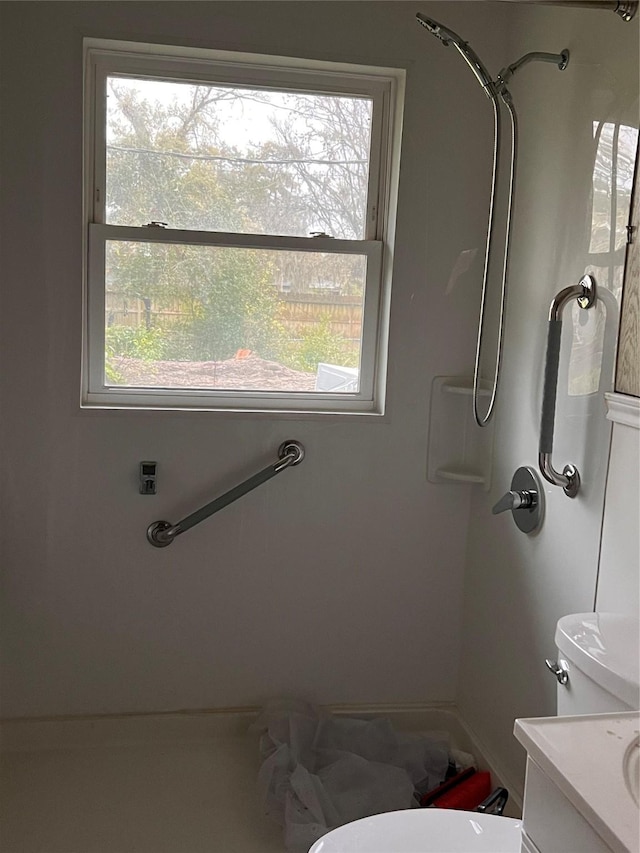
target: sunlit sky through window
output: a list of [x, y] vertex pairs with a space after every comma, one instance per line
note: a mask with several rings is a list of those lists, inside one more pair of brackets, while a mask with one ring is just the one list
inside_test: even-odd
[[[216, 101], [215, 113], [219, 121], [216, 131], [223, 147], [234, 147], [246, 155], [249, 149], [277, 139], [274, 123], [287, 120], [292, 122], [294, 130], [302, 130], [309, 127], [309, 118], [296, 117], [296, 111], [291, 102], [291, 94], [286, 92], [215, 86], [212, 90], [229, 96]], [[185, 109], [192, 101], [194, 85], [187, 83], [121, 78], [110, 78], [119, 87], [125, 86], [128, 90], [137, 92], [141, 100], [167, 108], [174, 106]], [[295, 92], [297, 96], [306, 98], [310, 106], [318, 96]], [[354, 100], [347, 96], [334, 96], [336, 101]], [[322, 153], [322, 142], [319, 142], [318, 154]], [[365, 101], [369, 99], [359, 97], [356, 100]], [[112, 141], [108, 130], [108, 144]], [[107, 87], [108, 99], [112, 98]], [[333, 97], [324, 94], [323, 98]]]

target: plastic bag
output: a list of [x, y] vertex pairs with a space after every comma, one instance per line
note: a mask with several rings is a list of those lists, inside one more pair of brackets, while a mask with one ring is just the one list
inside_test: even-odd
[[382, 812], [416, 807], [415, 789], [430, 790], [444, 781], [450, 760], [447, 734], [415, 735], [395, 732], [389, 720], [377, 718], [370, 720], [335, 717], [305, 702], [297, 700], [281, 700], [268, 704], [252, 728], [261, 732], [260, 753], [263, 760], [258, 779], [267, 814], [284, 827], [285, 845], [289, 853], [306, 853], [316, 840], [330, 830], [345, 823]]

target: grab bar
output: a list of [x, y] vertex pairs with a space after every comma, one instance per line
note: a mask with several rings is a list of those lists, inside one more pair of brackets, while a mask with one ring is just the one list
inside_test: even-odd
[[572, 498], [577, 495], [580, 485], [580, 474], [573, 464], [567, 464], [561, 473], [554, 469], [551, 458], [553, 447], [555, 413], [562, 326], [561, 315], [564, 307], [575, 297], [581, 309], [590, 309], [596, 301], [596, 282], [593, 276], [585, 274], [578, 284], [564, 288], [553, 299], [550, 307], [541, 420], [539, 450], [539, 467], [544, 478], [554, 485], [561, 486], [567, 496]]
[[239, 485], [233, 488], [173, 525], [169, 522], [162, 520], [154, 522], [147, 528], [147, 538], [150, 544], [158, 548], [170, 545], [177, 536], [185, 532], [241, 497], [287, 468], [299, 464], [304, 459], [305, 449], [300, 442], [293, 440], [287, 440], [280, 445], [278, 452], [279, 461], [268, 466]]

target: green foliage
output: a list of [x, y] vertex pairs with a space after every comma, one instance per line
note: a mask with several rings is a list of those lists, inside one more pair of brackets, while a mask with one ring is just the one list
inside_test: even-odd
[[106, 351], [108, 356], [115, 356], [137, 358], [147, 361], [161, 360], [165, 355], [166, 341], [166, 333], [160, 328], [140, 326], [114, 325], [106, 328]]
[[[115, 295], [145, 300], [150, 313], [161, 308], [178, 309], [182, 316], [164, 335], [155, 329], [128, 331], [124, 328], [109, 330], [119, 354], [148, 359], [168, 358], [178, 360], [224, 360], [243, 347], [264, 354], [275, 349], [277, 296], [273, 285], [274, 253], [218, 247], [113, 241], [107, 245], [106, 265], [108, 286]], [[139, 225], [152, 219], [168, 222], [172, 227], [208, 230], [253, 231], [256, 223], [249, 223], [228, 171], [198, 157], [220, 154], [217, 136], [216, 101], [229, 96], [222, 90], [194, 86], [191, 103], [160, 103], [147, 99], [144, 80], [129, 84], [121, 79], [110, 86], [107, 210], [110, 220], [123, 224]], [[164, 156], [162, 151], [197, 153], [195, 158]]]
[[122, 375], [113, 364], [110, 359], [111, 357], [109, 353], [107, 353], [105, 364], [105, 379], [107, 384], [114, 385], [120, 385], [124, 384], [124, 378]]
[[[222, 102], [242, 97], [228, 87], [186, 86], [181, 97], [158, 99], [154, 82], [113, 77], [108, 86], [107, 222], [139, 226], [156, 219], [174, 228], [252, 233], [308, 233], [322, 228], [335, 236], [363, 236], [370, 122], [369, 100], [285, 95], [271, 141], [239, 149], [224, 139]], [[145, 300], [147, 315], [145, 327], [113, 326], [107, 329], [107, 372], [117, 373], [112, 358], [120, 356], [146, 359], [219, 361], [233, 356], [238, 349], [249, 349], [266, 359], [279, 359], [297, 369], [315, 371], [319, 360], [350, 366], [358, 364], [358, 349], [331, 331], [328, 317], [304, 334], [301, 341], [284, 346], [285, 333], [277, 321], [279, 305], [275, 282], [285, 282], [304, 293], [319, 281], [336, 281], [342, 293], [362, 294], [365, 264], [362, 257], [314, 253], [278, 252], [205, 246], [109, 241], [106, 248], [107, 288], [117, 297]], [[180, 313], [180, 319], [163, 330], [153, 327], [153, 315], [161, 308]], [[270, 103], [270, 93], [248, 92], [249, 97]], [[335, 167], [318, 166], [318, 160], [336, 161]]]
[[278, 308], [277, 292], [273, 286], [272, 253], [266, 251], [218, 247], [125, 243], [110, 244], [107, 254], [107, 267], [112, 285], [121, 294], [132, 282], [145, 283], [146, 298], [156, 306], [178, 304], [183, 316], [165, 335], [158, 329], [127, 331], [127, 327], [112, 327], [111, 335], [125, 348], [120, 353], [137, 357], [155, 359], [162, 357], [179, 360], [224, 360], [240, 349], [248, 348], [264, 356], [275, 349], [278, 330], [275, 319]]
[[302, 333], [301, 340], [289, 343], [280, 351], [280, 359], [283, 364], [292, 368], [309, 372], [315, 372], [319, 363], [328, 363], [348, 367], [357, 367], [359, 363], [359, 356], [358, 349], [343, 336], [331, 330], [329, 316], [324, 314], [319, 321]]
[[118, 355], [118, 354], [107, 338], [105, 348], [105, 380], [107, 384], [116, 385], [120, 385], [124, 383], [124, 378], [114, 365], [112, 359]]

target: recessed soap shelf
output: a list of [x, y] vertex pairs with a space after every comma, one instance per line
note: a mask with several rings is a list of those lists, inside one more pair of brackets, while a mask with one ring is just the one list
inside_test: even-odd
[[[472, 407], [473, 379], [463, 376], [442, 376], [435, 378], [432, 385], [427, 466], [427, 479], [434, 483], [465, 484], [480, 484], [489, 489], [493, 440], [493, 423], [481, 429], [475, 422]], [[487, 383], [483, 383], [479, 390], [480, 397], [490, 397], [491, 390]]]
[[[457, 394], [468, 396], [472, 396], [473, 392], [473, 382], [472, 378], [464, 377], [440, 377], [445, 380], [442, 385], [442, 390], [444, 393]], [[491, 390], [486, 383], [482, 383], [478, 390], [480, 397], [489, 397], [491, 394]]]
[[438, 468], [435, 473], [438, 478], [454, 482], [468, 483], [485, 484], [485, 478], [483, 474], [475, 473], [468, 469]]

